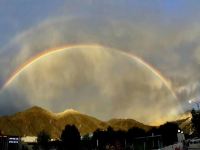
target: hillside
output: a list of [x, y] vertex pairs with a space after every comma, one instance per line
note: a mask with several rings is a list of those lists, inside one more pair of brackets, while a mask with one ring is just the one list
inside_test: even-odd
[[116, 130], [123, 130], [127, 131], [129, 129], [133, 127], [136, 127], [141, 128], [147, 131], [147, 130], [151, 129], [151, 126], [148, 126], [141, 123], [135, 120], [131, 119], [112, 119], [108, 121], [109, 126], [110, 126]]
[[59, 138], [62, 131], [67, 124], [74, 124], [79, 130], [82, 136], [83, 135], [93, 132], [97, 129], [105, 129], [109, 126], [113, 127], [116, 130], [127, 130], [132, 127], [139, 127], [148, 130], [150, 127], [131, 119], [113, 119], [107, 122], [104, 122], [93, 117], [83, 114], [82, 114], [77, 111], [70, 109], [60, 113], [56, 113], [50, 112], [42, 108], [36, 106], [21, 112], [19, 112], [13, 115], [0, 117], [0, 130], [1, 130], [3, 134], [24, 136], [29, 135], [36, 136], [40, 131], [44, 130], [48, 132], [51, 136], [55, 138]]

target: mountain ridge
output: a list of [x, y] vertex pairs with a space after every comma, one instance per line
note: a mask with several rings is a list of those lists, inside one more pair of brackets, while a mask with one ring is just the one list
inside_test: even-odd
[[72, 109], [67, 109], [64, 111], [59, 113], [55, 113], [42, 108], [38, 106], [34, 106], [32, 107], [8, 116], [1, 116], [0, 119], [0, 130], [1, 130], [3, 134], [13, 135], [26, 136], [36, 136], [40, 131], [44, 130], [48, 132], [53, 138], [59, 138], [62, 131], [67, 124], [74, 124], [79, 130], [82, 136], [83, 135], [88, 134], [95, 131], [95, 130], [100, 129], [104, 130], [108, 128], [109, 126], [113, 128], [115, 130], [123, 130], [127, 131], [130, 128], [135, 127], [139, 127], [144, 129], [147, 130], [151, 128], [151, 126], [145, 125], [139, 122], [132, 119], [112, 119], [108, 121], [102, 121], [94, 117], [84, 114]]

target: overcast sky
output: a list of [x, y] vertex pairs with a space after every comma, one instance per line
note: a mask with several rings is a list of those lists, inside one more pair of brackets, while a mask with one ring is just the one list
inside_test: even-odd
[[[178, 102], [183, 110], [193, 107], [186, 102], [190, 99], [200, 96], [200, 6], [200, 1], [194, 0], [169, 0], [165, 1], [159, 0], [72, 0], [61, 1], [47, 0], [41, 1], [37, 0], [33, 1], [29, 0], [0, 0], [0, 83], [2, 87], [12, 73], [22, 64], [35, 55], [47, 49], [72, 44], [97, 44], [103, 47], [101, 52], [97, 49], [93, 50], [89, 48], [83, 52], [79, 49], [76, 49], [73, 55], [69, 52], [64, 53], [65, 58], [55, 57], [48, 58], [48, 64], [39, 62], [39, 66], [35, 65], [20, 74], [22, 75], [13, 81], [13, 84], [1, 90], [0, 98], [1, 104], [1, 114], [8, 114], [33, 105], [38, 105], [56, 111], [62, 111], [68, 108], [73, 108], [88, 114], [96, 116], [102, 119], [108, 119], [114, 117], [131, 117], [149, 123], [159, 119], [160, 115], [149, 120], [144, 119], [149, 110], [141, 115], [137, 115], [141, 112], [135, 109], [139, 107], [144, 108], [146, 101], [153, 103], [160, 100], [157, 113], [162, 115], [161, 111], [164, 106], [168, 105], [167, 111]], [[113, 53], [113, 48], [141, 58], [164, 76], [177, 96], [177, 100], [172, 99], [165, 86], [157, 86], [161, 82], [159, 78], [154, 80], [155, 76], [149, 71], [142, 71], [146, 66], [141, 66], [142, 69], [138, 69], [138, 62], [117, 54]], [[120, 101], [125, 101], [135, 106], [130, 107], [123, 103], [124, 111], [114, 115], [113, 110], [119, 108], [116, 104]], [[47, 92], [46, 86], [49, 85], [49, 81], [57, 79], [53, 86], [49, 87], [48, 91], [57, 91], [52, 94], [47, 96], [43, 94]], [[107, 115], [103, 114], [101, 110], [96, 108], [99, 105], [113, 105], [105, 110]], [[100, 71], [104, 71], [105, 81], [95, 68], [102, 63], [104, 64]], [[96, 58], [97, 54], [105, 59], [90, 60], [90, 56]], [[105, 89], [105, 87], [109, 87], [108, 93], [102, 93]], [[143, 84], [143, 77], [147, 78], [147, 84]], [[88, 77], [93, 79], [89, 83], [85, 81]], [[94, 106], [87, 106], [91, 104], [91, 99], [95, 102]], [[54, 98], [60, 99], [55, 106]], [[88, 74], [81, 75], [84, 70]], [[58, 78], [62, 72], [64, 77]], [[66, 58], [71, 58], [71, 61], [66, 61]], [[115, 88], [116, 83], [121, 88]], [[38, 82], [40, 78], [44, 83]], [[70, 74], [73, 78], [67, 78]], [[71, 101], [77, 98], [77, 102]], [[127, 74], [134, 74], [128, 77]], [[109, 62], [105, 58], [110, 58]], [[103, 80], [100, 85], [99, 80]], [[49, 99], [44, 102], [43, 99]], [[78, 67], [83, 64], [82, 68]], [[170, 102], [165, 104], [164, 101]], [[141, 103], [137, 102], [137, 98]], [[130, 66], [130, 61], [133, 66]], [[130, 69], [133, 67], [137, 69]]]

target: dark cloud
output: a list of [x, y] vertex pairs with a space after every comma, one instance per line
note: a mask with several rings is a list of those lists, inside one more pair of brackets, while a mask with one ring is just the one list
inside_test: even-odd
[[15, 112], [20, 111], [26, 108], [31, 106], [24, 95], [20, 92], [16, 90], [18, 89], [9, 88], [9, 90], [7, 89], [1, 90], [0, 95], [0, 105], [1, 115], [8, 115], [13, 113], [17, 113]]

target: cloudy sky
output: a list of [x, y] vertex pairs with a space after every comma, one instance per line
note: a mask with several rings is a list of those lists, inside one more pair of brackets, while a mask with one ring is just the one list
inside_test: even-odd
[[[0, 85], [1, 89], [0, 94], [0, 115], [10, 114], [28, 107], [35, 105], [39, 105], [52, 111], [57, 112], [72, 108], [84, 113], [91, 115], [103, 120], [107, 120], [114, 117], [121, 118], [133, 118], [143, 122], [152, 124], [161, 120], [165, 121], [172, 118], [177, 114], [194, 107], [188, 104], [188, 100], [200, 96], [200, 12], [200, 6], [198, 0], [170, 0], [166, 1], [156, 0], [91, 0], [41, 1], [21, 0], [17, 1], [13, 0], [8, 1], [0, 0]], [[25, 64], [46, 50], [67, 46], [64, 50], [47, 55], [45, 54], [33, 63], [24, 69], [22, 69]], [[23, 70], [8, 84], [6, 84], [19, 68]]]

